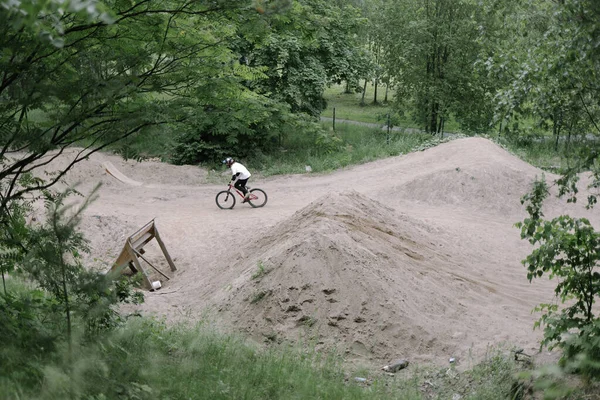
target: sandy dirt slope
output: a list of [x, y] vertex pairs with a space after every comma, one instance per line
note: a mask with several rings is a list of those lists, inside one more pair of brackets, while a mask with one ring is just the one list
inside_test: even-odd
[[[125, 162], [113, 156], [98, 153], [67, 176], [69, 181], [83, 181], [80, 190], [85, 192], [101, 181], [100, 198], [88, 208], [82, 227], [92, 242], [93, 253], [90, 261], [102, 269], [112, 264], [128, 235], [154, 218], [179, 270], [159, 291], [147, 294], [144, 310], [172, 320], [182, 318], [198, 319], [208, 316], [225, 328], [238, 330], [259, 341], [311, 340], [320, 347], [337, 347], [351, 358], [382, 364], [400, 356], [423, 362], [444, 363], [450, 357], [479, 359], [490, 345], [506, 342], [535, 352], [541, 332], [531, 330], [536, 317], [530, 313], [535, 304], [553, 301], [553, 283], [544, 280], [528, 284], [524, 267], [519, 263], [531, 249], [512, 225], [525, 216], [519, 199], [540, 172], [486, 139], [472, 138], [452, 141], [426, 151], [383, 160], [326, 174], [298, 175], [251, 181], [251, 185], [265, 189], [270, 197], [266, 208], [254, 209], [240, 203], [232, 210], [218, 210], [213, 197], [224, 186], [205, 183], [206, 173], [199, 168], [170, 166], [155, 162]], [[126, 176], [143, 184], [134, 188], [107, 175], [102, 166], [108, 160]], [[150, 261], [168, 269], [155, 244], [147, 249]], [[548, 201], [547, 215], [556, 215], [568, 209], [562, 202]], [[576, 212], [598, 222], [597, 216], [580, 208]]]

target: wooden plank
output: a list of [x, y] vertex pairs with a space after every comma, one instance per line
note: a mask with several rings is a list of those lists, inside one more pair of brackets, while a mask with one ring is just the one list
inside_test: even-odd
[[131, 243], [129, 242], [128, 250], [129, 250], [131, 255], [132, 261], [136, 269], [142, 273], [144, 282], [145, 282], [148, 289], [152, 289], [152, 284], [148, 275], [139, 262], [135, 253], [135, 251], [132, 246], [131, 248]]
[[154, 228], [154, 220], [152, 220], [149, 222], [137, 231], [132, 234], [129, 238], [132, 242], [135, 242], [141, 237], [145, 234], [149, 232], [153, 234]]
[[103, 163], [103, 166], [106, 172], [111, 175], [118, 180], [126, 184], [133, 186], [141, 186], [144, 184], [143, 183], [133, 180], [126, 176], [117, 169], [111, 162], [107, 161]]
[[138, 252], [134, 250], [135, 251], [137, 256], [141, 258], [143, 260], [151, 267], [157, 272], [161, 275], [168, 280], [170, 280], [170, 277], [165, 274], [159, 269], [149, 262], [143, 255]]
[[131, 255], [127, 248], [128, 244], [126, 243], [117, 259], [111, 268], [111, 271], [121, 268], [131, 262]]
[[136, 240], [132, 242], [132, 248], [136, 250], [140, 250], [144, 245], [151, 241], [154, 236], [151, 233], [147, 232]]
[[177, 269], [174, 263], [171, 258], [170, 254], [168, 252], [164, 243], [160, 237], [159, 233], [155, 226], [154, 233], [155, 237], [164, 255], [167, 260], [172, 271], [176, 271]]

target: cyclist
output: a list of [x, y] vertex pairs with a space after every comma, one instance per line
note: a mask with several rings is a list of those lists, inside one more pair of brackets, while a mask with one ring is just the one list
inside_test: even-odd
[[247, 188], [246, 189], [246, 184], [251, 175], [246, 167], [240, 163], [235, 161], [232, 157], [228, 157], [222, 162], [231, 168], [232, 175], [231, 184], [234, 184], [234, 187], [241, 191], [244, 195], [243, 203], [247, 202], [249, 198], [249, 192]]

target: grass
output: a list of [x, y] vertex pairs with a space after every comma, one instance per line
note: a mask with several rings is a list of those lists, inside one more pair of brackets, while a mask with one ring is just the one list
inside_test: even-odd
[[[169, 326], [159, 321], [143, 318], [133, 318], [123, 327], [106, 336], [101, 342], [77, 347], [72, 361], [58, 354], [53, 364], [44, 366], [43, 382], [34, 387], [19, 387], [13, 380], [3, 378], [0, 371], [0, 391], [3, 399], [53, 399], [62, 398], [85, 399], [366, 399], [447, 399], [458, 393], [465, 399], [491, 399], [508, 398], [518, 367], [507, 358], [497, 354], [468, 372], [460, 373], [451, 368], [420, 370], [415, 366], [412, 371], [389, 376], [374, 368], [349, 368], [336, 353], [320, 353], [310, 346], [271, 345], [267, 348], [260, 348], [232, 335], [221, 334], [205, 325], [187, 326], [183, 325]], [[365, 377], [365, 382], [356, 381], [354, 377]]]
[[263, 262], [259, 260], [257, 263], [257, 270], [252, 274], [251, 279], [254, 280], [258, 279], [262, 277], [268, 273], [269, 271], [266, 270]]
[[[332, 118], [335, 110], [335, 114], [336, 120], [348, 120], [369, 123], [375, 123], [383, 125], [387, 123], [387, 114], [390, 114], [396, 119], [394, 125], [405, 128], [416, 129], [422, 129], [423, 126], [415, 122], [407, 115], [398, 115], [394, 116], [394, 112], [388, 103], [383, 102], [385, 93], [385, 85], [381, 85], [378, 89], [378, 104], [373, 104], [374, 86], [368, 83], [365, 98], [365, 104], [361, 106], [362, 93], [344, 93], [344, 85], [333, 85], [325, 90], [324, 97], [327, 101], [327, 108], [322, 112], [322, 116]], [[450, 132], [460, 132], [459, 124], [451, 117], [445, 124], [445, 131]], [[392, 102], [394, 94], [392, 90], [388, 94], [388, 100]]]
[[344, 86], [340, 85], [334, 85], [326, 89], [324, 96], [327, 101], [327, 108], [321, 115], [325, 117], [333, 117], [333, 111], [335, 107], [336, 119], [343, 119], [371, 123], [385, 123], [387, 114], [392, 111], [388, 104], [383, 103], [385, 89], [382, 85], [383, 91], [378, 91], [378, 105], [372, 105], [374, 89], [372, 85], [367, 85], [367, 92], [365, 96], [365, 105], [361, 107], [360, 102], [362, 97], [362, 93], [344, 93]]
[[255, 304], [257, 303], [267, 296], [271, 295], [271, 291], [265, 290], [261, 290], [263, 291], [259, 291], [253, 294], [251, 299], [250, 300], [250, 304]]
[[[293, 136], [287, 139], [283, 149], [270, 154], [256, 154], [247, 163], [252, 170], [259, 171], [261, 175], [266, 176], [282, 174], [292, 174], [305, 173], [308, 165], [313, 173], [326, 172], [353, 165], [369, 162], [378, 159], [407, 153], [431, 138], [428, 134], [410, 134], [398, 132], [391, 132], [389, 139], [384, 131], [377, 129], [349, 124], [338, 124], [335, 132], [329, 131], [330, 135], [338, 140], [336, 146], [323, 150], [323, 146], [316, 146], [314, 138]], [[328, 128], [328, 124], [324, 124], [324, 128]]]
[[563, 141], [559, 143], [558, 148], [555, 148], [555, 142], [553, 138], [538, 137], [533, 140], [508, 140], [504, 138], [491, 137], [491, 139], [522, 160], [538, 168], [554, 173], [560, 173], [561, 170], [574, 167], [577, 161], [581, 159], [580, 153], [590, 146], [589, 142], [575, 140], [568, 144]]

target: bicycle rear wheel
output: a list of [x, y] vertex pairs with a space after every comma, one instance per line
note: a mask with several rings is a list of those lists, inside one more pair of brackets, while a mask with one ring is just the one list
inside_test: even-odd
[[259, 189], [253, 189], [251, 190], [250, 191], [250, 198], [248, 202], [252, 207], [257, 208], [262, 207], [267, 203], [267, 199], [268, 199], [267, 195], [263, 190]]
[[222, 191], [217, 194], [215, 199], [216, 201], [217, 206], [221, 209], [231, 209], [235, 206], [236, 200], [234, 196], [234, 194], [229, 191]]

